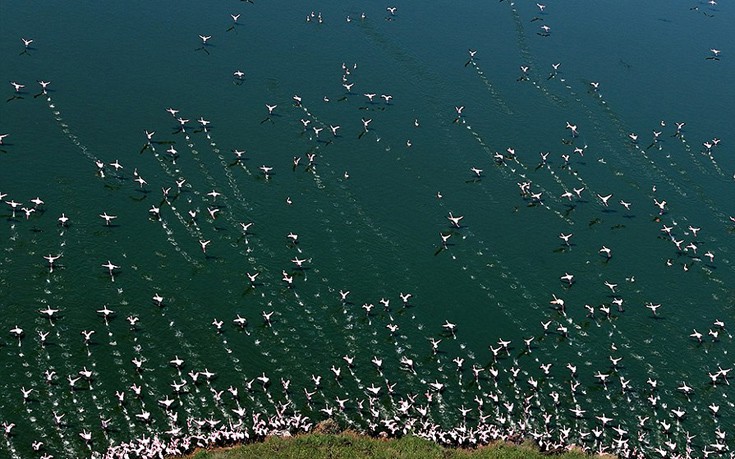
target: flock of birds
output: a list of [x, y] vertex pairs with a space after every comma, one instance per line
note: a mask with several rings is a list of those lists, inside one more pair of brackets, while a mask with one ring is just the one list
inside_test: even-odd
[[[500, 440], [519, 442], [530, 438], [545, 452], [575, 448], [627, 457], [732, 457], [732, 423], [735, 407], [730, 398], [732, 339], [730, 317], [718, 317], [687, 332], [692, 346], [724, 358], [712, 362], [706, 376], [681, 381], [672, 389], [653, 376], [639, 382], [625, 370], [633, 352], [613, 343], [605, 360], [588, 365], [556, 359], [552, 351], [581, 335], [583, 320], [608, 329], [627, 319], [625, 285], [612, 278], [599, 283], [610, 296], [598, 306], [585, 304], [582, 318], [565, 297], [579, 281], [574, 273], [565, 271], [537, 325], [525, 328], [526, 337], [494, 339], [483, 357], [461, 351], [462, 323], [446, 321], [430, 330], [426, 346], [406, 346], [414, 334], [427, 333], [415, 320], [425, 299], [405, 291], [375, 300], [354, 297], [350, 290], [329, 287], [320, 300], [396, 348], [417, 349], [388, 355], [365, 355], [360, 348], [339, 356], [297, 388], [285, 369], [278, 377], [265, 371], [245, 372], [235, 363], [237, 383], [211, 369], [223, 363], [188, 355], [180, 340], [162, 356], [146, 355], [147, 320], [144, 313], [119, 312], [109, 304], [82, 313], [73, 305], [42, 305], [33, 325], [19, 321], [8, 328], [1, 359], [16, 377], [25, 377], [17, 394], [8, 396], [32, 419], [45, 418], [51, 429], [30, 440], [31, 433], [19, 432], [4, 406], [0, 414], [6, 449], [14, 458], [31, 449], [41, 459], [76, 456], [84, 447], [92, 457], [118, 458], [179, 456], [199, 447], [228, 445], [312, 431], [320, 419], [333, 419], [374, 436], [416, 435], [447, 446], [475, 447]], [[194, 122], [176, 108], [168, 107], [175, 130], [164, 138], [147, 129], [141, 150], [124, 161], [97, 157], [80, 147], [101, 184], [158, 198], [148, 209], [136, 209], [150, 227], [158, 226], [193, 267], [212, 265], [226, 252], [225, 245], [240, 245], [248, 258], [261, 250], [255, 230], [268, 228], [267, 222], [240, 219], [236, 212], [242, 193], [237, 183], [271, 184], [283, 171], [266, 162], [252, 171], [245, 150], [232, 149], [229, 157], [220, 154], [212, 137], [213, 122], [201, 116]], [[646, 202], [624, 198], [616, 191], [599, 189], [574, 159], [595, 154], [579, 141], [581, 128], [572, 119], [559, 128], [568, 151], [559, 165], [544, 151], [534, 169], [523, 162], [529, 160], [512, 147], [492, 153], [484, 165], [472, 165], [460, 183], [477, 183], [494, 173], [517, 184], [516, 210], [527, 207], [569, 224], [579, 206], [604, 216], [614, 206], [627, 216], [637, 212], [651, 213], [656, 235], [670, 247], [665, 268], [713, 272], [727, 256], [707, 242], [706, 233], [733, 227], [735, 216], [717, 213], [718, 229], [688, 222], [669, 208], [682, 196], [661, 194], [651, 182]], [[301, 135], [313, 145], [305, 156], [293, 156], [292, 171], [313, 174], [316, 184], [329, 164], [325, 148], [343, 141], [345, 128], [322, 121], [299, 94], [289, 101], [265, 104], [261, 124], [276, 124], [284, 116], [300, 118]], [[244, 275], [246, 292], [257, 296], [266, 289], [304, 305], [299, 292], [316, 264], [303, 246], [304, 235], [291, 231], [282, 238], [292, 258], [279, 269], [253, 265]], [[274, 306], [256, 313], [212, 318], [210, 338], [231, 353], [227, 337], [278, 347], [290, 331], [286, 313]], [[51, 197], [24, 199], [5, 191], [0, 198], [5, 203], [11, 242], [31, 224], [49, 227], [49, 216], [62, 241], [79, 218]], [[380, 140], [368, 110], [379, 103], [390, 109], [395, 97], [387, 92], [355, 92], [357, 65], [341, 65], [342, 101], [360, 99], [362, 113], [356, 138]], [[472, 220], [443, 206], [445, 191], [431, 196], [445, 211], [434, 255], [454, 255], [465, 240], [472, 239]], [[683, 122], [659, 122], [648, 145], [633, 131], [620, 147], [647, 158], [649, 150], [660, 151], [666, 135], [690, 149]], [[65, 281], [65, 249], [63, 244], [33, 262], [44, 266], [46, 289]], [[96, 369], [107, 351], [119, 357], [118, 342], [128, 340], [134, 352], [114, 382]], [[135, 262], [101, 257], [95, 267], [117, 287], [121, 276], [133, 276]], [[192, 156], [207, 185], [219, 185], [210, 170], [221, 167], [229, 184], [211, 189], [195, 189], [195, 177], [182, 173], [185, 156]], [[721, 139], [705, 140], [697, 155], [698, 164], [720, 177], [727, 175], [716, 161]], [[119, 226], [133, 225], [109, 208], [94, 212], [100, 226], [114, 233]], [[484, 148], [484, 140], [472, 129], [464, 106], [456, 105], [446, 125], [471, 132]], [[37, 95], [63, 124], [50, 81], [40, 80]], [[96, 315], [96, 326], [73, 331], [80, 337], [70, 339], [67, 315]], [[153, 309], [163, 317], [177, 294], [155, 291], [149, 296]], [[547, 6], [540, 3], [531, 23], [543, 22], [537, 34], [545, 39], [551, 36]], [[615, 249], [603, 243], [591, 249], [605, 265], [618, 263]], [[490, 88], [475, 48], [462, 61]], [[571, 224], [559, 234], [558, 252], [567, 252], [576, 246]], [[666, 314], [667, 306], [650, 300], [643, 305], [654, 321]], [[28, 95], [26, 85], [12, 81], [13, 92], [7, 103], [18, 103]], [[200, 35], [196, 52], [212, 56], [211, 35]], [[2, 152], [15, 155], [12, 132], [0, 134]], [[211, 146], [216, 160], [202, 159], [194, 146], [198, 141]], [[56, 358], [57, 350], [88, 362], [80, 368]], [[519, 82], [541, 86], [533, 72], [524, 64]], [[399, 7], [387, 6], [384, 21], [401, 21]], [[160, 169], [144, 179], [142, 163], [151, 158]], [[587, 89], [592, 99], [602, 99], [599, 82], [590, 82]], [[23, 37], [21, 55], [32, 55], [34, 40]], [[247, 85], [244, 72], [238, 69], [232, 74], [235, 86]], [[217, 224], [236, 229], [237, 237], [218, 235]], [[321, 12], [310, 12], [305, 22], [326, 23]], [[178, 222], [186, 235], [175, 241], [170, 228]], [[551, 176], [549, 185], [530, 179], [532, 172]], [[228, 32], [236, 30], [241, 14], [232, 14]], [[93, 404], [99, 413], [89, 415], [79, 400]], [[559, 78], [561, 64], [555, 64], [547, 80]], [[722, 52], [714, 47], [706, 60], [719, 60]], [[371, 21], [365, 12], [347, 22]], [[350, 178], [349, 171], [336, 174], [344, 185]], [[127, 331], [120, 331], [118, 315], [125, 317]], [[619, 417], [605, 410], [611, 406], [624, 411]], [[291, 196], [285, 196], [285, 206], [299, 206]], [[702, 391], [713, 401], [701, 408]], [[139, 434], [120, 442], [122, 431]], [[422, 124], [416, 117], [410, 121], [416, 129]], [[41, 356], [30, 364], [28, 355]], [[79, 138], [65, 130], [72, 142]]]

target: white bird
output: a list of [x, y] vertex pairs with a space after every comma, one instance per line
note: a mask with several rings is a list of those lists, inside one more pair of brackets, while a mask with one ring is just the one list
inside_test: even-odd
[[162, 406], [167, 410], [168, 410], [172, 407], [176, 400], [169, 398], [168, 394], [164, 399], [162, 399], [158, 400], [158, 403]]
[[171, 364], [171, 365], [178, 369], [179, 369], [184, 365], [184, 361], [176, 356], [175, 357], [175, 358], [168, 362]]
[[599, 371], [593, 376], [598, 379], [599, 379], [602, 384], [605, 385], [606, 385], [606, 381], [610, 376], [610, 374], [604, 374]]
[[50, 272], [53, 272], [54, 262], [61, 257], [61, 254], [57, 255], [53, 255], [49, 254], [49, 255], [42, 257], [45, 259], [49, 262], [49, 268]]
[[445, 320], [445, 323], [441, 327], [453, 334], [455, 334], [455, 333], [457, 326], [455, 323], [452, 323], [447, 320]]
[[17, 325], [14, 328], [10, 329], [10, 333], [20, 340], [20, 338], [22, 338], [24, 334], [24, 330]]
[[273, 316], [274, 312], [272, 311], [268, 313], [267, 314], [264, 310], [262, 313], [262, 315], [264, 320], [268, 326], [271, 326], [271, 317]]
[[602, 422], [603, 426], [604, 426], [611, 422], [614, 419], [606, 417], [604, 414], [601, 416], [595, 416], [596, 418]]
[[609, 206], [608, 205], [608, 201], [613, 195], [611, 194], [604, 196], [597, 194], [597, 196], [602, 202], [605, 207]]
[[138, 176], [133, 180], [139, 183], [140, 188], [142, 188], [146, 183], [147, 185], [147, 181], [142, 178], [141, 176]]
[[701, 344], [703, 335], [700, 333], [695, 329], [693, 329], [693, 334], [692, 332], [689, 336], [696, 339], [697, 339]]
[[109, 215], [105, 212], [103, 212], [103, 214], [98, 215], [105, 220], [107, 226], [109, 226], [112, 220], [116, 219], [118, 217], [114, 215]]
[[295, 257], [289, 261], [293, 262], [296, 266], [298, 268], [302, 268], [304, 263], [308, 261], [307, 259], [300, 259], [296, 257]]
[[92, 439], [92, 435], [91, 432], [84, 430], [83, 431], [79, 433], [79, 435], [85, 443], [91, 443]]
[[442, 392], [444, 388], [444, 384], [438, 382], [438, 380], [435, 380], [435, 382], [429, 383], [429, 386], [437, 392]]
[[455, 227], [460, 228], [460, 221], [465, 217], [463, 216], [454, 216], [450, 211], [448, 218], [447, 216], [448, 219]]
[[556, 305], [563, 311], [564, 311], [565, 307], [565, 302], [563, 299], [559, 298], [554, 294], [552, 294], [553, 299], [548, 303]]
[[677, 387], [677, 390], [681, 391], [687, 395], [689, 395], [692, 391], [693, 393], [693, 388], [687, 385], [685, 381], [681, 386]]
[[15, 218], [16, 214], [16, 209], [21, 206], [22, 203], [17, 202], [13, 200], [9, 201], [5, 201], [12, 209], [12, 218]]
[[237, 317], [234, 319], [233, 320], [234, 323], [240, 327], [243, 328], [245, 327], [247, 323], [247, 319], [242, 317], [238, 314], [237, 313]]
[[654, 203], [658, 208], [659, 206], [659, 213], [662, 215], [664, 212], [667, 201], [664, 200], [660, 201], [654, 198]]
[[269, 178], [269, 175], [273, 168], [268, 166], [262, 165], [264, 166], [260, 166], [259, 168], [263, 173], [265, 175], [266, 179]]
[[120, 268], [120, 266], [115, 265], [108, 260], [107, 263], [101, 265], [104, 267], [108, 269], [111, 278], [114, 283], [114, 270]]
[[46, 307], [48, 308], [39, 311], [39, 313], [45, 316], [50, 320], [55, 318], [55, 314], [61, 310], [57, 309], [53, 309], [50, 307]]
[[661, 305], [662, 304], [658, 304], [649, 303], [645, 305], [647, 306], [646, 307], [651, 310], [654, 316], [657, 316], [657, 310]]
[[114, 311], [109, 309], [106, 304], [102, 309], [95, 311], [99, 314], [100, 314], [105, 317], [105, 319], [114, 314]]

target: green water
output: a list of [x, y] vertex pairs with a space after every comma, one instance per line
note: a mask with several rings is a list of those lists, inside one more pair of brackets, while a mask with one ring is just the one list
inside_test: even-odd
[[[30, 217], [4, 203], [1, 212], [0, 317], [0, 421], [16, 424], [12, 436], [0, 441], [2, 457], [37, 457], [30, 444], [40, 438], [54, 457], [78, 457], [171, 426], [158, 400], [173, 395], [170, 383], [188, 379], [188, 393], [177, 397], [178, 424], [204, 416], [233, 421], [237, 403], [226, 391], [218, 403], [212, 392], [239, 387], [241, 407], [270, 414], [285, 400], [318, 422], [326, 416], [318, 410], [348, 397], [347, 408], [337, 419], [367, 430], [369, 413], [357, 406], [371, 384], [384, 386], [378, 401], [383, 417], [395, 414], [400, 399], [418, 393], [417, 405], [424, 405], [430, 381], [447, 385], [431, 404], [430, 419], [448, 428], [461, 424], [460, 406], [476, 407], [475, 395], [487, 401], [482, 412], [542, 429], [544, 412], [554, 415], [549, 428], [588, 432], [603, 414], [630, 432], [630, 444], [652, 454], [669, 439], [683, 452], [687, 432], [695, 436], [693, 451], [711, 450], [717, 428], [733, 431], [733, 388], [720, 376], [713, 387], [707, 374], [732, 367], [735, 292], [732, 128], [735, 124], [735, 66], [728, 46], [733, 5], [677, 2], [553, 2], [541, 13], [534, 2], [405, 2], [392, 17], [383, 4], [335, 1], [306, 4], [291, 2], [25, 2], [0, 2], [1, 109], [0, 193], [30, 209], [36, 196], [45, 201]], [[541, 382], [528, 416], [521, 409], [532, 377]], [[66, 377], [90, 368], [95, 377], [71, 390]], [[186, 373], [206, 369], [216, 373], [214, 381], [194, 385]], [[245, 392], [246, 382], [266, 372], [271, 388]], [[578, 366], [580, 387], [572, 394], [567, 362]], [[637, 416], [650, 416], [645, 442], [638, 439]], [[519, 183], [528, 181], [541, 202], [520, 194]], [[311, 404], [303, 392], [315, 390], [311, 375], [324, 376]], [[490, 353], [500, 339], [511, 340], [509, 352]], [[183, 133], [166, 108], [189, 120]], [[565, 301], [566, 316], [549, 303], [555, 295]], [[106, 305], [116, 313], [107, 323], [96, 311]], [[52, 322], [38, 312], [48, 307], [61, 310]], [[176, 356], [186, 360], [180, 375], [168, 362]], [[681, 252], [661, 229], [665, 224], [682, 244]], [[447, 215], [463, 215], [462, 228], [452, 228]], [[52, 273], [43, 256], [61, 254]], [[401, 367], [401, 357], [415, 360], [415, 373]], [[149, 425], [135, 419], [144, 409], [153, 415]], [[578, 404], [587, 414], [578, 420], [568, 411]], [[688, 412], [679, 424], [671, 416], [676, 407]], [[676, 389], [685, 382], [695, 390], [689, 398]], [[606, 390], [593, 375], [611, 373]], [[708, 153], [702, 144], [714, 138], [723, 140]], [[447, 320], [457, 325], [456, 337], [441, 327]], [[249, 321], [242, 331], [232, 321], [238, 314]], [[103, 266], [108, 260], [121, 267], [110, 276]], [[83, 343], [82, 330], [95, 330], [90, 345]], [[77, 433], [93, 432], [89, 450]], [[384, 359], [382, 375], [370, 361], [374, 356]], [[703, 345], [689, 336], [694, 328], [705, 335]], [[99, 419], [111, 419], [112, 431], [102, 432]], [[52, 413], [65, 414], [65, 425], [54, 425]], [[8, 331], [18, 325], [25, 331], [20, 341]], [[54, 385], [43, 379], [48, 369], [57, 371]], [[485, 367], [477, 385], [471, 365]], [[567, 272], [575, 276], [571, 288], [559, 278]], [[662, 433], [661, 420], [675, 423], [669, 434]], [[584, 187], [580, 199], [560, 195]], [[126, 404], [119, 405], [114, 392], [126, 391]], [[139, 400], [129, 388], [135, 383], [144, 389]], [[613, 250], [609, 261], [598, 251], [603, 245]], [[331, 366], [342, 368], [342, 380], [334, 380]], [[109, 228], [99, 214], [117, 215]], [[35, 389], [25, 404], [20, 388]], [[67, 228], [58, 224], [61, 213], [71, 218]], [[393, 397], [386, 393], [386, 380], [397, 387]], [[661, 304], [656, 318], [645, 304]], [[282, 271], [294, 277], [291, 288], [282, 279]], [[37, 80], [52, 81], [44, 95]], [[160, 207], [160, 219], [151, 218], [150, 207]], [[8, 81], [26, 85], [17, 95]], [[242, 161], [235, 161], [234, 149], [246, 151]], [[490, 367], [501, 371], [496, 383], [490, 377]], [[667, 202], [662, 216], [653, 199]], [[535, 337], [529, 354], [522, 339]], [[429, 338], [442, 340], [435, 355]], [[489, 394], [497, 393], [502, 403], [494, 407]], [[597, 195], [613, 195], [606, 208]], [[622, 391], [620, 379], [630, 380], [630, 391]], [[605, 444], [618, 436], [607, 427]], [[443, 249], [439, 233], [452, 234]], [[51, 332], [43, 347], [37, 333]], [[254, 288], [246, 275], [260, 273]], [[558, 236], [573, 233], [568, 247]], [[158, 293], [164, 298], [161, 308], [151, 298]], [[130, 361], [143, 358], [142, 373]], [[292, 380], [287, 395], [280, 378]], [[205, 132], [196, 119], [211, 120]], [[261, 314], [274, 312], [269, 327]], [[20, 37], [34, 39], [26, 51]], [[144, 130], [156, 132], [148, 146]], [[413, 294], [406, 308], [399, 296]], [[646, 379], [660, 381], [653, 393]], [[134, 169], [148, 184], [135, 183]], [[199, 35], [213, 36], [203, 48]], [[299, 270], [291, 259], [307, 259]], [[203, 254], [198, 241], [211, 240]], [[225, 321], [220, 334], [212, 320]], [[610, 356], [623, 359], [613, 370]], [[565, 125], [577, 124], [577, 138]], [[675, 122], [687, 122], [679, 136]], [[478, 422], [476, 408], [466, 421]], [[547, 376], [539, 366], [553, 363]], [[707, 407], [721, 406], [716, 418]], [[254, 222], [245, 234], [239, 224]], [[140, 318], [132, 329], [126, 317]], [[273, 167], [269, 178], [258, 168]], [[658, 394], [656, 408], [646, 398]], [[611, 306], [611, 319], [599, 310]], [[361, 119], [372, 119], [365, 133]], [[454, 359], [465, 359], [460, 373]], [[343, 357], [355, 356], [351, 369]]]

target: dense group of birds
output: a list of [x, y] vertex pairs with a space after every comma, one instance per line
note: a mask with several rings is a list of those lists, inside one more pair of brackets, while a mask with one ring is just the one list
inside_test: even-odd
[[[557, 289], [551, 293], [536, 325], [527, 327], [525, 338], [492, 338], [484, 356], [461, 352], [462, 324], [448, 320], [428, 331], [417, 325], [425, 297], [405, 290], [378, 299], [356, 298], [346, 286], [319, 289], [318, 301], [343, 312], [346, 330], [387, 340], [398, 350], [421, 334], [428, 335], [425, 346], [412, 346], [415, 354], [367, 355], [369, 349], [338, 355], [299, 387], [292, 385], [287, 361], [278, 377], [266, 371], [237, 370], [237, 384], [214, 369], [237, 364], [189, 357], [180, 339], [160, 357], [145, 347], [154, 327], [175, 327], [164, 311], [176, 302], [177, 290], [149, 292], [151, 314], [120, 310], [110, 303], [78, 311], [74, 305], [42, 304], [33, 323], [19, 321], [6, 329], [1, 358], [25, 381], [3, 381], [3, 386], [19, 393], [9, 395], [29, 418], [45, 417], [52, 429], [44, 432], [18, 431], [7, 406], [0, 410], [5, 449], [15, 458], [30, 450], [43, 459], [71, 457], [81, 451], [94, 457], [123, 458], [177, 456], [197, 448], [245, 443], [274, 435], [293, 435], [310, 431], [324, 418], [375, 436], [416, 435], [447, 446], [474, 447], [498, 441], [532, 440], [544, 451], [561, 451], [574, 447], [626, 457], [732, 457], [734, 408], [731, 395], [732, 316], [712, 317], [688, 330], [691, 345], [716, 356], [706, 374], [667, 388], [654, 375], [641, 382], [626, 372], [626, 361], [635, 359], [635, 350], [613, 343], [604, 362], [557, 361], [552, 351], [583, 333], [582, 321], [613, 331], [617, 320], [626, 320], [626, 306], [651, 311], [644, 320], [659, 321], [669, 307], [654, 300], [632, 306], [635, 278], [599, 280], [599, 289], [608, 294], [600, 304], [570, 305], [568, 294], [580, 277], [562, 268]], [[255, 168], [245, 149], [231, 148], [231, 155], [222, 154], [212, 136], [215, 122], [162, 105], [172, 118], [170, 134], [145, 127], [142, 148], [122, 159], [94, 155], [64, 123], [52, 82], [39, 79], [35, 94], [30, 83], [13, 81], [7, 105], [42, 100], [84, 157], [99, 183], [117, 192], [131, 192], [156, 203], [135, 208], [151, 228], [158, 227], [191, 267], [214, 266], [234, 248], [247, 259], [267, 250], [256, 233], [269, 230], [269, 222], [241, 219], [242, 183], [255, 184], [262, 193], [286, 171], [265, 160]], [[713, 213], [719, 228], [697, 224], [672, 210], [683, 195], [647, 183], [646, 200], [628, 199], [623, 192], [599, 187], [574, 160], [596, 156], [581, 139], [585, 123], [569, 120], [559, 126], [565, 150], [558, 160], [545, 151], [534, 160], [514, 148], [489, 152], [485, 162], [474, 165], [456, 182], [461, 186], [486, 180], [491, 174], [517, 183], [516, 209], [545, 212], [566, 226], [554, 251], [588, 250], [599, 265], [618, 264], [616, 249], [605, 242], [590, 248], [575, 246], [574, 209], [586, 208], [598, 216], [588, 224], [591, 228], [609, 213], [651, 215], [652, 235], [670, 248], [662, 269], [704, 272], [716, 281], [721, 259], [732, 255], [720, 254], [706, 233], [732, 233], [735, 217], [717, 208]], [[329, 168], [328, 150], [354, 132], [314, 115], [316, 104], [358, 101], [360, 115], [341, 124], [358, 126], [353, 135], [361, 141], [381, 142], [372, 122], [401, 98], [383, 91], [359, 91], [358, 64], [340, 64], [343, 94], [311, 102], [297, 94], [262, 106], [262, 129], [296, 117], [301, 122], [299, 135], [312, 145], [307, 154], [292, 156], [291, 172], [311, 174], [319, 186], [321, 170]], [[255, 296], [267, 290], [305, 305], [299, 291], [324, 254], [313, 253], [297, 228], [282, 237], [291, 262], [280, 268], [251, 264], [244, 272], [244, 290]], [[249, 340], [250, 346], [281, 346], [293, 330], [276, 303], [269, 308], [222, 318], [212, 311], [211, 336], [231, 354], [229, 339]], [[62, 242], [79, 217], [54, 196], [19, 197], [10, 191], [1, 193], [11, 242], [22, 232], [53, 227]], [[730, 175], [718, 161], [720, 137], [704, 140], [699, 148], [689, 145], [684, 121], [661, 120], [648, 141], [630, 131], [617, 147], [649, 160], [649, 154], [663, 150], [666, 138], [684, 146], [699, 167], [723, 180]], [[426, 196], [444, 210], [438, 237], [428, 244], [436, 257], [452, 255], [471, 234], [473, 215], [461, 215], [443, 204], [449, 189]], [[44, 289], [64, 281], [67, 255], [63, 242], [34, 255], [34, 267], [42, 266]], [[102, 256], [95, 260], [96, 273], [118, 289], [121, 277], [136, 276], [138, 261]], [[459, 102], [440, 114], [451, 128], [469, 132], [486, 151], [486, 142], [471, 125], [469, 111]], [[95, 369], [109, 354], [119, 361], [118, 342], [129, 341], [134, 355], [112, 382]], [[550, 98], [544, 82], [563, 78], [562, 63], [554, 63], [549, 75], [522, 65], [517, 84], [532, 84]], [[497, 99], [497, 94], [481, 66], [482, 51], [473, 48], [456, 63], [476, 75]], [[553, 8], [539, 3], [530, 23], [539, 24], [539, 40], [553, 39]], [[364, 13], [341, 19], [349, 23], [381, 21], [398, 24], [411, 19], [402, 16], [400, 7], [388, 6], [378, 18]], [[98, 227], [112, 233], [129, 223], [111, 208], [93, 211]], [[191, 48], [197, 58], [211, 58], [219, 35], [200, 34]], [[77, 329], [63, 326], [69, 315], [97, 316], [96, 326]], [[23, 36], [19, 53], [30, 58], [47, 45]], [[605, 106], [604, 82], [591, 81], [586, 88], [590, 99]], [[17, 155], [13, 131], [0, 134], [2, 154]], [[306, 15], [307, 26], [328, 27], [331, 19], [317, 10]], [[231, 14], [223, 34], [238, 31], [243, 13]], [[246, 73], [238, 68], [231, 74], [234, 86], [247, 86]], [[694, 13], [714, 14], [716, 1], [691, 8]], [[346, 188], [353, 172], [341, 170], [332, 174]], [[706, 61], [727, 59], [726, 53], [713, 47]], [[213, 189], [196, 189], [193, 184], [200, 174]], [[81, 369], [63, 360], [73, 355], [87, 362]], [[284, 206], [299, 207], [297, 196], [282, 196]], [[212, 161], [197, 151], [197, 143], [213, 150]], [[100, 413], [88, 414], [79, 399], [95, 405]], [[423, 121], [417, 117], [406, 121], [416, 133]], [[120, 442], [120, 431], [137, 432], [138, 436]], [[309, 323], [321, 321], [304, 306]], [[9, 177], [3, 177], [0, 186], [14, 188]], [[549, 183], [530, 178], [539, 170]], [[632, 410], [618, 417], [606, 409]], [[143, 176], [152, 159], [158, 169]], [[115, 326], [124, 315], [126, 332]], [[217, 183], [213, 169], [228, 183]], [[184, 173], [187, 159], [194, 168]]]

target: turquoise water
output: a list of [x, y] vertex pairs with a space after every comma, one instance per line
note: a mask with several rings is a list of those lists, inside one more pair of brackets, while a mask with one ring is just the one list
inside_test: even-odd
[[[321, 409], [349, 399], [334, 415], [341, 423], [374, 432], [385, 429], [368, 411], [368, 386], [384, 387], [374, 402], [383, 420], [399, 413], [400, 400], [417, 395], [408, 416], [420, 418], [417, 408], [429, 406], [428, 419], [446, 429], [464, 424], [476, 426], [485, 415], [503, 430], [547, 431], [553, 440], [614, 448], [618, 435], [609, 425], [598, 443], [582, 435], [601, 425], [597, 415], [628, 431], [628, 445], [650, 455], [674, 441], [676, 453], [732, 450], [733, 388], [721, 374], [712, 385], [707, 374], [733, 367], [735, 166], [730, 135], [735, 122], [735, 68], [730, 49], [731, 3], [554, 1], [542, 13], [533, 1], [397, 3], [394, 17], [380, 4], [334, 1], [305, 4], [290, 2], [0, 2], [0, 6], [0, 81], [24, 84], [19, 94], [5, 82], [0, 119], [0, 192], [20, 206], [2, 205], [0, 283], [1, 370], [0, 421], [16, 425], [0, 443], [2, 457], [41, 457], [30, 445], [38, 439], [55, 458], [102, 454], [108, 447], [205, 418], [235, 422], [234, 407], [272, 415], [282, 402], [317, 421], [327, 418]], [[67, 378], [87, 368], [95, 375], [72, 390]], [[195, 384], [186, 373], [208, 370], [217, 374], [212, 381]], [[174, 423], [157, 400], [176, 398]], [[424, 394], [436, 380], [446, 387], [429, 402]], [[265, 372], [271, 382], [267, 390], [247, 383]], [[186, 379], [188, 392], [177, 396], [169, 384]], [[568, 363], [577, 366], [579, 387], [573, 393]], [[165, 109], [174, 107], [187, 122], [184, 129]], [[44, 201], [27, 219], [20, 207], [32, 208], [36, 196]], [[511, 341], [509, 350], [491, 354], [499, 339]], [[186, 362], [180, 373], [168, 363], [177, 355]], [[38, 312], [49, 307], [60, 310], [52, 321]], [[106, 306], [116, 312], [107, 322], [97, 311]], [[565, 315], [550, 302], [555, 296], [565, 301]], [[62, 255], [50, 271], [45, 255]], [[249, 321], [243, 330], [231, 321], [239, 315]], [[695, 390], [689, 397], [677, 389], [685, 382]], [[399, 363], [403, 357], [414, 360], [414, 372]], [[701, 345], [689, 335], [695, 328], [704, 335]], [[671, 410], [681, 408], [687, 415], [678, 423]], [[109, 261], [119, 266], [111, 276], [102, 265]], [[442, 327], [446, 320], [457, 325], [455, 335]], [[50, 368], [57, 373], [50, 385], [43, 376]], [[610, 374], [606, 388], [593, 375]], [[464, 216], [458, 229], [446, 217]], [[9, 331], [17, 325], [24, 330], [20, 340]], [[577, 406], [587, 413], [580, 419], [569, 411]], [[118, 217], [106, 227], [102, 212]], [[53, 413], [66, 415], [61, 426], [54, 423]], [[111, 430], [101, 430], [100, 419], [110, 419]], [[70, 220], [67, 227], [56, 221], [63, 212]], [[475, 382], [472, 365], [485, 368]], [[523, 182], [530, 182], [530, 194], [520, 195]], [[599, 251], [604, 245], [613, 251], [609, 260]], [[125, 392], [126, 402], [119, 405], [115, 391]], [[370, 361], [383, 358], [382, 374]], [[89, 446], [77, 434], [92, 432]], [[37, 80], [51, 81], [45, 95]], [[571, 288], [559, 277], [574, 274]], [[87, 345], [81, 331], [95, 331]], [[21, 389], [34, 389], [25, 404]], [[639, 432], [639, 416], [651, 418]], [[135, 417], [150, 411], [149, 424]], [[645, 305], [661, 304], [656, 316]], [[535, 337], [529, 354], [523, 340]], [[662, 215], [654, 201], [667, 201]], [[239, 388], [239, 401], [225, 390]], [[606, 207], [598, 196], [613, 194]], [[708, 151], [703, 143], [723, 139]], [[440, 234], [452, 234], [443, 249]], [[34, 40], [26, 51], [20, 37]], [[149, 145], [144, 130], [156, 131]], [[405, 307], [399, 295], [413, 294]], [[474, 410], [463, 420], [461, 406]], [[259, 167], [274, 168], [267, 179]], [[246, 150], [240, 162], [232, 150]], [[317, 391], [309, 403], [303, 391]], [[568, 245], [558, 236], [573, 233]], [[144, 359], [140, 372], [131, 360]], [[212, 121], [204, 131], [198, 118]], [[211, 241], [203, 254], [199, 240]], [[50, 333], [42, 346], [38, 332]], [[441, 340], [434, 354], [430, 339]], [[246, 275], [258, 273], [254, 287]], [[311, 375], [324, 377], [316, 388]], [[143, 388], [139, 399], [129, 387]], [[199, 34], [213, 37], [203, 46]], [[666, 434], [661, 421], [674, 424]]]

